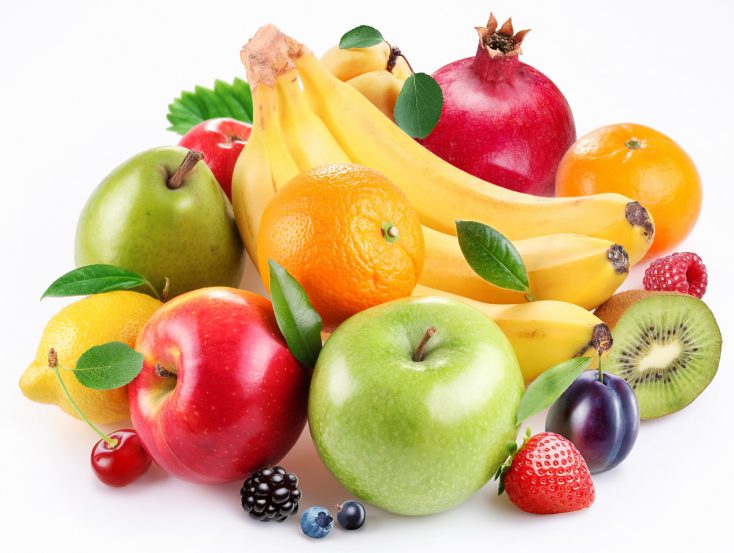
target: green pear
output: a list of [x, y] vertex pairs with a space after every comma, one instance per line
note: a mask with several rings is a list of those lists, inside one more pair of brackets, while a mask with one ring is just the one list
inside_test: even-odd
[[77, 266], [102, 263], [118, 266], [141, 274], [161, 291], [168, 277], [170, 297], [199, 288], [218, 285], [237, 287], [241, 277], [244, 251], [235, 223], [231, 206], [207, 165], [201, 161], [202, 154], [177, 146], [154, 148], [136, 155], [115, 169], [95, 190], [82, 211], [76, 233], [75, 257]]

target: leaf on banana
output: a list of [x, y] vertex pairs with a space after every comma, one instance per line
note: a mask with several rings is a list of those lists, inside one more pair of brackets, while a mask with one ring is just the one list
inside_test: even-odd
[[501, 233], [489, 226], [477, 221], [456, 221], [458, 241], [462, 252], [470, 267], [482, 278], [498, 287], [523, 292], [531, 299], [527, 272], [523, 261], [514, 245]]

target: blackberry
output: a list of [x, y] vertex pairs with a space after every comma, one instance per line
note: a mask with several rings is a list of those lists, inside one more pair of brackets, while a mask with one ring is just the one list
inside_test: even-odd
[[296, 475], [289, 473], [283, 468], [279, 466], [262, 469], [252, 474], [244, 483], [241, 489], [241, 500], [243, 509], [255, 519], [266, 522], [270, 520], [281, 522], [290, 515], [297, 512], [301, 492], [297, 486], [298, 482]]

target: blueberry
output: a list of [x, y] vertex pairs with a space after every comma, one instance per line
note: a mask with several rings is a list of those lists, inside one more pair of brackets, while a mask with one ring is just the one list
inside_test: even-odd
[[312, 538], [319, 539], [327, 536], [333, 527], [333, 518], [325, 507], [317, 506], [313, 506], [306, 510], [301, 517], [300, 523], [304, 534]]
[[599, 378], [599, 372], [595, 370], [582, 373], [549, 409], [544, 430], [559, 434], [570, 440], [583, 456], [591, 472], [598, 473], [611, 469], [623, 461], [632, 449], [638, 434], [640, 418], [638, 403], [634, 391], [622, 378], [603, 372], [603, 383]]
[[361, 528], [365, 521], [365, 510], [361, 503], [351, 500], [342, 504], [339, 508], [337, 514], [337, 521], [342, 528], [346, 530], [355, 530]]

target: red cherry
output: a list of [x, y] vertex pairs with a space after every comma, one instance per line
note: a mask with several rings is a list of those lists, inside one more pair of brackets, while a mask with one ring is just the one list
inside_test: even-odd
[[145, 449], [136, 431], [131, 429], [123, 429], [110, 434], [110, 438], [118, 441], [114, 447], [103, 439], [96, 443], [92, 451], [91, 458], [92, 467], [99, 480], [110, 486], [119, 487], [125, 486], [136, 480], [146, 472], [152, 463], [152, 459]]

